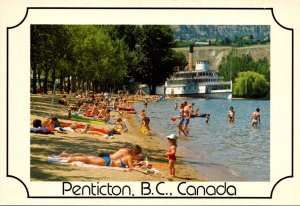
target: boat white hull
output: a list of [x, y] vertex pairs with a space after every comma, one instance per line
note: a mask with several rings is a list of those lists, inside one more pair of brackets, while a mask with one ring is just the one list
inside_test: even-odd
[[198, 97], [208, 99], [228, 99], [228, 100], [232, 99], [232, 93], [227, 93], [227, 92], [225, 93], [204, 93], [198, 94], [200, 93], [188, 94], [174, 94], [174, 96], [187, 97]]
[[204, 88], [200, 88], [197, 92], [193, 91], [185, 91], [179, 90], [176, 88], [168, 88], [166, 89], [166, 93], [167, 95], [176, 96], [180, 96], [197, 97], [213, 99], [232, 99], [232, 93], [230, 89], [226, 90], [216, 90], [209, 92], [205, 92], [205, 86]]
[[232, 93], [227, 93], [227, 92], [225, 93], [215, 93], [205, 94], [201, 94], [199, 95], [205, 97], [203, 98], [214, 99], [226, 99], [231, 100], [232, 98]]

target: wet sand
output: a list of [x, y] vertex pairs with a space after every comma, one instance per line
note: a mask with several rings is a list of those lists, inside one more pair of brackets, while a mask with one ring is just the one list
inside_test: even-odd
[[[175, 179], [169, 175], [168, 161], [165, 153], [168, 147], [167, 141], [153, 135], [149, 136], [142, 133], [139, 128], [141, 124], [134, 114], [124, 114], [122, 119], [126, 119], [129, 132], [118, 135], [114, 135], [114, 139], [107, 139], [102, 136], [85, 134], [72, 133], [64, 134], [58, 133], [45, 135], [43, 134], [31, 134], [31, 146], [30, 150], [31, 154], [31, 181], [205, 181], [207, 180], [192, 167], [183, 163], [182, 158], [183, 155], [179, 150], [177, 154], [177, 160], [175, 165], [176, 173]], [[67, 150], [72, 153], [78, 152], [95, 155], [101, 152], [106, 152], [111, 153], [128, 146], [138, 144], [143, 148], [143, 155], [146, 156], [154, 168], [158, 169], [160, 172], [156, 174], [146, 174], [136, 171], [125, 171], [97, 168], [92, 168], [59, 164], [60, 163], [51, 163], [47, 161], [48, 155], [57, 155], [63, 151]], [[55, 97], [53, 106], [51, 108], [51, 95], [31, 95], [31, 110], [30, 125], [34, 119], [42, 119], [51, 114], [56, 115], [61, 121], [68, 122], [73, 122], [67, 119], [67, 106], [57, 104], [60, 94]], [[108, 129], [112, 129], [114, 125], [98, 124], [92, 124], [92, 126]], [[112, 115], [118, 115], [118, 112], [113, 112]], [[155, 134], [154, 128], [151, 128]]]

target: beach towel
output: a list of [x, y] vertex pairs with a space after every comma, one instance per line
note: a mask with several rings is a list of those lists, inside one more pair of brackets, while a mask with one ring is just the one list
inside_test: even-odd
[[[118, 167], [100, 166], [96, 165], [88, 164], [81, 162], [77, 161], [70, 163], [66, 162], [69, 160], [66, 158], [62, 158], [56, 155], [52, 155], [48, 156], [48, 162], [53, 163], [58, 163], [66, 165], [80, 166], [83, 167], [96, 168], [107, 169], [114, 170], [127, 171], [130, 169], [126, 168]], [[158, 171], [157, 169], [152, 167], [152, 168], [143, 169], [139, 168], [135, 168], [133, 169], [139, 172], [141, 172], [145, 174], [151, 173], [149, 174], [155, 174], [159, 173], [159, 169]]]
[[47, 128], [45, 127], [41, 127], [37, 128], [34, 127], [30, 128], [30, 133], [46, 134], [55, 134]]
[[78, 114], [72, 114], [70, 119], [76, 121], [85, 122], [97, 124], [106, 124], [106, 121], [102, 120], [93, 119], [91, 118], [79, 116]]

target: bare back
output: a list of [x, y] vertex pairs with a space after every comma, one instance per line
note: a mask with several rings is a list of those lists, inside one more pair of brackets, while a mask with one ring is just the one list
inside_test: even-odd
[[113, 154], [110, 155], [110, 158], [114, 160], [120, 159], [120, 158], [129, 154], [131, 150], [128, 148], [124, 148], [119, 150]]
[[252, 118], [255, 120], [258, 120], [260, 117], [260, 113], [259, 112], [255, 112], [252, 114]]

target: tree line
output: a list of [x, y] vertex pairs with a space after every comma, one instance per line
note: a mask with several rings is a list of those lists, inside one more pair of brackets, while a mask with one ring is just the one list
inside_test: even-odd
[[241, 37], [248, 37], [252, 36], [254, 40], [262, 41], [270, 38], [270, 25], [172, 25], [174, 32], [175, 38], [180, 40], [205, 39], [209, 40], [210, 39], [216, 39], [223, 40], [226, 38], [233, 40], [236, 36]]
[[254, 39], [253, 35], [252, 34], [249, 36], [239, 36], [237, 35], [233, 38], [227, 37], [227, 36], [223, 39], [203, 39], [183, 40], [176, 40], [175, 43], [176, 43], [175, 46], [178, 47], [186, 47], [190, 45], [191, 44], [195, 44], [197, 47], [196, 43], [199, 42], [207, 42], [207, 46], [227, 46], [242, 47], [256, 45], [266, 45], [270, 43], [270, 41], [269, 37], [263, 40], [258, 39]]
[[253, 98], [269, 98], [270, 94], [270, 67], [268, 59], [266, 58], [259, 59], [255, 61], [250, 54], [239, 54], [236, 48], [232, 48], [227, 56], [223, 58], [219, 67], [219, 74], [223, 76], [225, 81], [232, 80], [233, 82], [233, 95], [238, 97]]
[[37, 85], [42, 86], [46, 94], [49, 88], [53, 88], [56, 80], [59, 79], [58, 89], [61, 91], [74, 92], [78, 90], [109, 91], [114, 91], [118, 89], [122, 89], [124, 85], [128, 85], [133, 78], [135, 82], [147, 84], [150, 88], [151, 95], [155, 93], [156, 86], [161, 85], [178, 69], [182, 69], [186, 66], [187, 62], [184, 55], [173, 50], [174, 44], [173, 30], [169, 26], [155, 25], [145, 25], [141, 26], [137, 25], [31, 25], [31, 59], [32, 81], [32, 93], [37, 93]]

